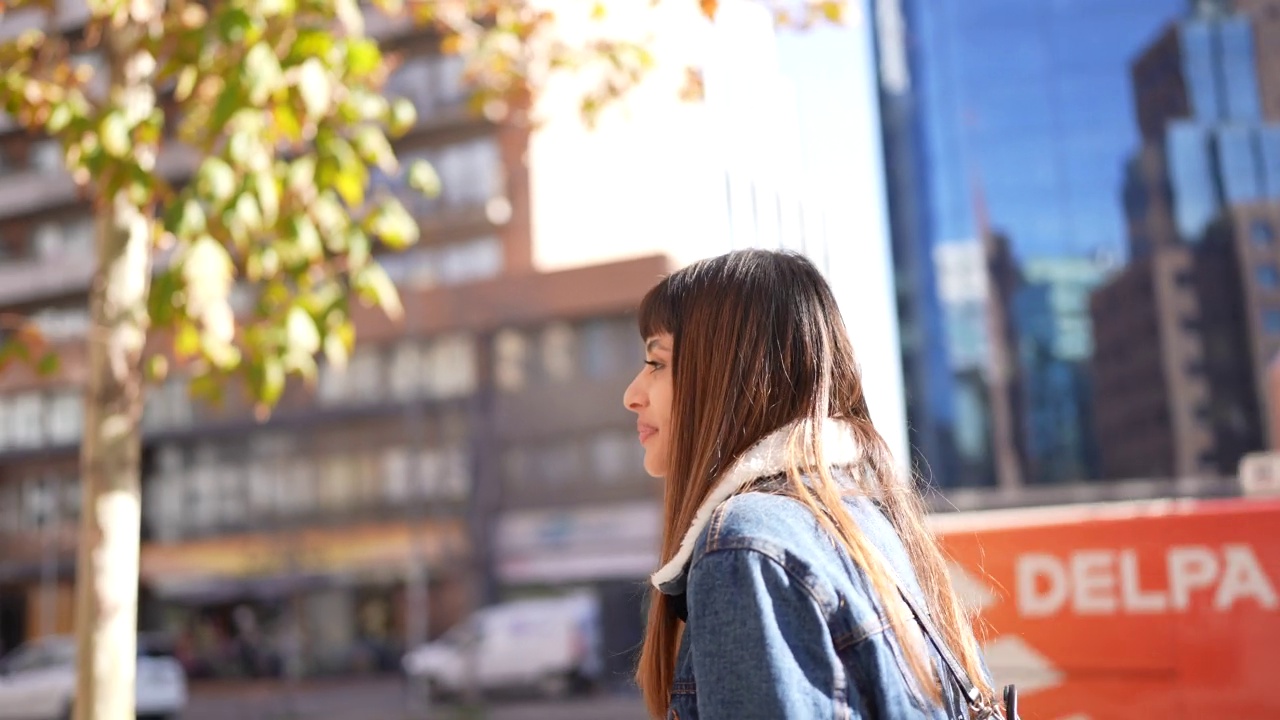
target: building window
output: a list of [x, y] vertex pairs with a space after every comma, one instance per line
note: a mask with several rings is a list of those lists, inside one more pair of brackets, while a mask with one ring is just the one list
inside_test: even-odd
[[72, 443], [78, 440], [82, 433], [83, 407], [81, 393], [77, 390], [59, 392], [50, 396], [48, 403], [47, 430], [50, 441], [54, 443]]
[[382, 399], [382, 359], [381, 354], [377, 348], [369, 348], [356, 351], [351, 360], [349, 371], [349, 389], [352, 394], [349, 399], [365, 402], [373, 402]]
[[79, 518], [80, 510], [82, 502], [82, 492], [80, 476], [76, 474], [68, 477], [62, 488], [63, 495], [62, 500], [62, 505], [65, 516], [68, 520], [75, 520]]
[[424, 352], [422, 366], [426, 374], [423, 380], [428, 396], [435, 398], [454, 398], [467, 396], [474, 392], [477, 383], [476, 370], [475, 341], [472, 335], [463, 333], [441, 336], [434, 340]]
[[389, 253], [379, 256], [379, 261], [393, 282], [399, 286], [422, 289], [445, 285], [457, 285], [495, 277], [501, 273], [503, 262], [502, 242], [496, 236], [485, 236], [438, 246], [419, 247], [396, 253]]
[[37, 478], [28, 478], [21, 483], [23, 490], [23, 502], [24, 528], [29, 531], [36, 531], [46, 527], [55, 521], [58, 511], [59, 494], [57, 477], [46, 477]]
[[277, 505], [283, 513], [294, 516], [304, 515], [312, 510], [316, 503], [316, 466], [310, 459], [296, 459], [286, 465], [284, 475], [277, 484], [280, 490]]
[[50, 308], [36, 312], [31, 317], [32, 321], [47, 341], [60, 341], [81, 339], [87, 334], [89, 326], [89, 318], [87, 308]]
[[359, 481], [354, 457], [344, 452], [328, 456], [320, 466], [320, 486], [319, 499], [322, 510], [331, 513], [341, 513], [352, 508], [356, 494], [356, 485]]
[[1261, 287], [1268, 290], [1273, 290], [1280, 286], [1280, 272], [1274, 264], [1264, 264], [1257, 267], [1255, 271], [1256, 280]]
[[183, 496], [182, 478], [184, 471], [182, 452], [177, 447], [167, 446], [159, 449], [155, 457], [156, 470], [145, 485], [147, 496], [144, 502], [144, 516], [148, 527], [159, 542], [166, 542], [178, 539], [183, 528]]
[[277, 458], [255, 457], [250, 460], [245, 468], [248, 499], [248, 514], [256, 521], [263, 521], [274, 517], [276, 495], [273, 485], [278, 478]]
[[1271, 224], [1265, 220], [1257, 219], [1250, 224], [1250, 236], [1252, 241], [1256, 246], [1263, 247], [1269, 247], [1274, 244], [1275, 238], [1275, 233]]
[[45, 139], [31, 144], [29, 148], [29, 164], [31, 168], [43, 173], [56, 172], [64, 167], [64, 155], [60, 144], [57, 140]]
[[416, 397], [421, 390], [420, 375], [423, 359], [423, 353], [418, 343], [412, 340], [406, 340], [398, 344], [393, 350], [389, 361], [388, 376], [389, 389], [395, 398], [400, 399]]
[[9, 427], [9, 445], [16, 447], [39, 447], [43, 441], [42, 424], [43, 407], [42, 396], [36, 393], [25, 393], [11, 397], [8, 413]]
[[576, 336], [572, 327], [564, 323], [553, 323], [542, 330], [541, 337], [541, 350], [543, 371], [548, 379], [559, 382], [571, 379], [575, 372]]
[[160, 386], [151, 388], [145, 393], [144, 404], [143, 426], [146, 431], [169, 430], [187, 426], [193, 419], [194, 410], [185, 378], [175, 376], [168, 379]]
[[350, 394], [351, 378], [349, 366], [340, 367], [326, 361], [320, 369], [317, 392], [321, 404], [330, 405], [343, 403]]
[[35, 254], [41, 260], [55, 260], [61, 258], [72, 258], [79, 259], [92, 256], [94, 249], [94, 223], [92, 217], [80, 217], [72, 220], [43, 222], [36, 227], [33, 236], [33, 243]]
[[1263, 322], [1266, 333], [1274, 335], [1280, 335], [1280, 309], [1269, 309], [1264, 312]]
[[423, 488], [429, 492], [428, 497], [451, 501], [458, 501], [466, 498], [470, 489], [469, 467], [462, 447], [455, 445], [436, 450], [423, 451], [421, 458], [424, 484]]
[[390, 507], [401, 507], [413, 497], [413, 492], [409, 452], [404, 446], [398, 446], [384, 450], [382, 456], [382, 482], [383, 501]]
[[597, 378], [616, 377], [619, 373], [630, 374], [635, 372], [643, 360], [643, 349], [639, 340], [634, 319], [629, 317], [591, 320], [580, 327], [581, 368], [588, 377]]
[[513, 329], [507, 329], [499, 332], [494, 341], [495, 357], [495, 382], [500, 389], [509, 392], [517, 392], [524, 389], [528, 381], [528, 367], [529, 354], [528, 342], [522, 333]]

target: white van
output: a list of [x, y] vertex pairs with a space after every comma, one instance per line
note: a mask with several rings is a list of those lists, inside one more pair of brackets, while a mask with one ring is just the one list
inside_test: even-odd
[[590, 686], [599, 680], [603, 667], [600, 645], [600, 612], [598, 599], [590, 593], [577, 593], [561, 597], [519, 600], [495, 605], [477, 611], [437, 640], [410, 651], [403, 657], [402, 665], [410, 680], [424, 683], [434, 695], [458, 695], [468, 688], [469, 665], [474, 665], [474, 687], [481, 691], [522, 688], [532, 688], [549, 697], [559, 697]]

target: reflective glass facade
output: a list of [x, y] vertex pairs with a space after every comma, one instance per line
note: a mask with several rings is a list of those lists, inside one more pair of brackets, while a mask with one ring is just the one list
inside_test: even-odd
[[1161, 28], [1185, 9], [1185, 0], [1099, 0], [1036, 2], [1011, 0], [915, 0], [911, 17], [918, 38], [928, 112], [924, 119], [935, 243], [976, 237], [975, 197], [979, 184], [992, 222], [1008, 234], [1018, 257], [1051, 256], [1124, 246], [1125, 236], [1122, 208], [1116, 199], [1122, 184], [1125, 158], [1137, 141], [1129, 81], [1129, 62]]
[[[988, 294], [957, 292], [967, 275], [987, 273], [980, 249], [983, 218], [1009, 238], [1013, 253], [1020, 263], [1067, 260], [1081, 262], [1101, 251], [1121, 255], [1128, 239], [1123, 197], [1128, 158], [1139, 139], [1130, 84], [1130, 62], [1173, 21], [1185, 13], [1186, 0], [903, 0], [919, 96], [920, 139], [926, 173], [917, 197], [926, 206], [927, 241], [933, 248], [950, 365], [955, 374], [954, 447], [966, 475], [958, 482], [971, 483], [973, 472], [990, 472], [989, 399], [984, 376], [991, 348]], [[1041, 276], [1022, 279], [1045, 302], [1039, 314], [1010, 297], [1010, 307], [996, 309], [1012, 321], [1015, 336], [1037, 337], [1052, 363], [1037, 366], [1016, 347], [1009, 349], [1038, 390], [1027, 392], [1020, 421], [1028, 433], [1024, 448], [1055, 448], [1071, 458], [1071, 470], [1037, 479], [1055, 479], [1085, 472], [1089, 462], [1081, 449], [1088, 434], [1088, 391], [1078, 367], [1092, 352], [1087, 297], [1097, 277], [1082, 285]], [[967, 263], [945, 248], [974, 245], [978, 256]], [[1072, 420], [1046, 414], [1050, 402], [1058, 402]], [[1215, 187], [1209, 185], [1206, 206], [1216, 204]], [[1206, 147], [1211, 140], [1201, 132], [1195, 146]], [[1216, 41], [1207, 37], [1205, 57]]]
[[1178, 233], [1182, 241], [1199, 242], [1209, 223], [1227, 206], [1280, 197], [1280, 127], [1263, 119], [1254, 32], [1246, 17], [1211, 12], [1182, 20], [1176, 25], [1183, 80], [1190, 103], [1188, 118], [1167, 118], [1165, 144]]

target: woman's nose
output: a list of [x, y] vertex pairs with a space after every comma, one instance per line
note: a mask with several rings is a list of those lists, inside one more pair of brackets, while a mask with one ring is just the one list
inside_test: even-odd
[[640, 378], [638, 377], [625, 389], [623, 399], [624, 405], [627, 409], [637, 413], [645, 406], [643, 389], [640, 386]]

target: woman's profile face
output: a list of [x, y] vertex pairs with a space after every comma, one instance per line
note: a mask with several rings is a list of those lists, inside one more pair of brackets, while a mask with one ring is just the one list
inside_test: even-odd
[[645, 449], [644, 468], [652, 477], [664, 477], [667, 473], [671, 443], [669, 435], [673, 388], [670, 365], [673, 351], [673, 337], [668, 333], [661, 333], [645, 340], [645, 366], [628, 387], [624, 395], [624, 405], [637, 415], [638, 440]]

